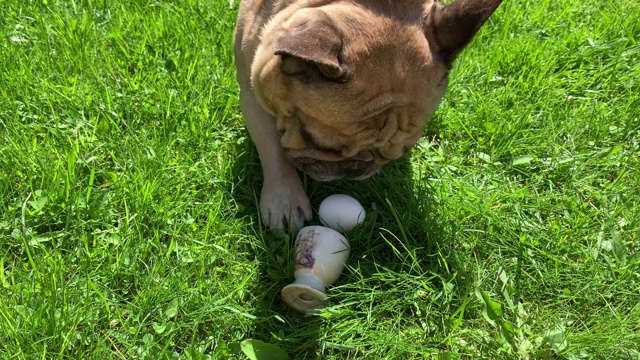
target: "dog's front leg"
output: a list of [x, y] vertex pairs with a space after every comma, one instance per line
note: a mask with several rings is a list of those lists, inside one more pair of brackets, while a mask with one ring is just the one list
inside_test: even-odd
[[287, 227], [298, 229], [304, 225], [304, 221], [312, 219], [312, 209], [300, 178], [295, 167], [287, 158], [280, 145], [280, 135], [276, 127], [276, 120], [261, 107], [250, 88], [248, 81], [241, 81], [240, 104], [248, 131], [258, 151], [263, 173], [263, 183], [260, 198], [260, 212], [263, 223], [273, 230], [280, 231]]

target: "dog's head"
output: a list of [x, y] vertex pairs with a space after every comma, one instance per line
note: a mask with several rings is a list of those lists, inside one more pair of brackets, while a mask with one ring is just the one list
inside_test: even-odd
[[502, 0], [460, 0], [447, 6], [437, 5], [430, 0], [364, 1], [326, 2], [315, 7], [289, 7], [277, 14], [266, 26], [251, 69], [252, 84], [259, 100], [265, 109], [276, 117], [282, 148], [297, 168], [319, 180], [331, 180], [340, 178], [363, 179], [373, 174], [386, 163], [399, 157], [419, 139], [425, 123], [434, 113], [446, 89], [448, 71], [453, 60], [497, 7]]

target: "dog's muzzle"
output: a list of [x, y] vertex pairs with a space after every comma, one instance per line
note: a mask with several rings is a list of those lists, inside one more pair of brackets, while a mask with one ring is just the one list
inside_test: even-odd
[[300, 170], [315, 180], [320, 181], [329, 181], [341, 179], [358, 180], [363, 180], [377, 173], [381, 167], [372, 161], [366, 161], [350, 159], [335, 161], [327, 161], [303, 157], [290, 158], [293, 164]]

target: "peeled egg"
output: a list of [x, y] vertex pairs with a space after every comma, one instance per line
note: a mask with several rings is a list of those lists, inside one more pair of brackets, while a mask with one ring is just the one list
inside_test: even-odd
[[324, 199], [320, 205], [319, 210], [319, 214], [320, 220], [323, 225], [338, 231], [346, 232], [352, 229], [364, 221], [366, 214], [364, 208], [357, 200], [350, 196], [343, 194], [334, 194]]

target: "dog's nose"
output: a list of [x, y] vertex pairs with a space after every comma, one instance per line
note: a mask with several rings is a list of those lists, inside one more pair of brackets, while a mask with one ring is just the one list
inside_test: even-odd
[[367, 150], [363, 150], [361, 151], [349, 159], [367, 162], [373, 160], [373, 154], [371, 151]]

